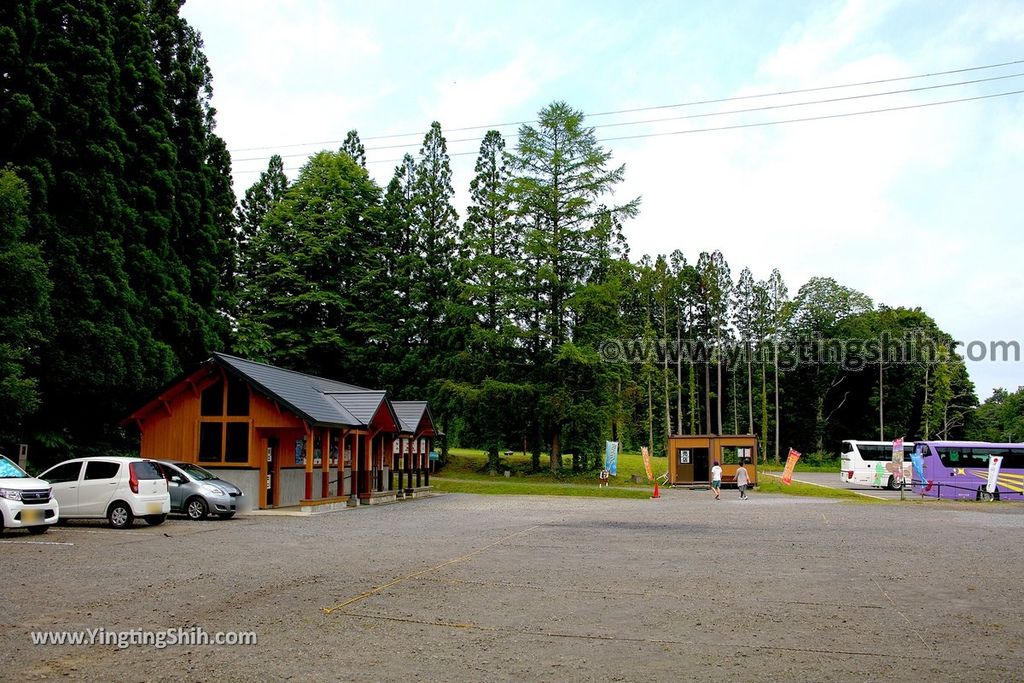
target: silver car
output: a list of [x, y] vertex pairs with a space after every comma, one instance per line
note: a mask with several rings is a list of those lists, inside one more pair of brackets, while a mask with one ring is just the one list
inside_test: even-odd
[[202, 520], [212, 513], [222, 519], [228, 519], [234, 516], [243, 493], [237, 486], [221, 479], [212, 473], [190, 462], [161, 461], [152, 461], [159, 466], [167, 482], [170, 495], [171, 512], [184, 513], [192, 520]]

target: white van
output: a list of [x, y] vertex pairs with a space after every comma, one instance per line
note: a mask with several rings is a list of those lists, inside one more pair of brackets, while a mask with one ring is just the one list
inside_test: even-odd
[[910, 481], [912, 477], [912, 466], [909, 455], [914, 449], [914, 442], [904, 442], [903, 480], [896, 478], [892, 462], [892, 442], [876, 441], [844, 440], [842, 445], [840, 478], [842, 482], [898, 490], [904, 481]]
[[52, 467], [38, 477], [52, 484], [53, 495], [59, 503], [62, 519], [107, 519], [113, 528], [128, 528], [137, 516], [154, 526], [163, 523], [170, 510], [170, 499], [166, 481], [153, 463], [139, 458], [119, 457], [92, 457], [68, 460]]
[[38, 534], [45, 533], [51, 525], [58, 521], [59, 507], [57, 500], [51, 494], [51, 487], [47, 482], [30, 476], [16, 464], [4, 456], [0, 454], [0, 536], [7, 528], [27, 528], [31, 533]]

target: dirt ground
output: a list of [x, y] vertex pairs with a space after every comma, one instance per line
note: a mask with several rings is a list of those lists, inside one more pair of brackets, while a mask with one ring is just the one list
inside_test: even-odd
[[[119, 532], [98, 524], [74, 523], [41, 536], [9, 531], [0, 542], [4, 610], [0, 610], [0, 670], [6, 680], [142, 680], [569, 681], [756, 680], [760, 681], [1021, 680], [1024, 661], [1024, 616], [1018, 599], [1024, 546], [1024, 504], [864, 504], [757, 494], [742, 502], [729, 490], [718, 503], [706, 492], [671, 490], [655, 501], [449, 495], [311, 517], [259, 516], [195, 523], [180, 519]], [[208, 631], [257, 631], [255, 646], [33, 646], [30, 631], [193, 628]]]

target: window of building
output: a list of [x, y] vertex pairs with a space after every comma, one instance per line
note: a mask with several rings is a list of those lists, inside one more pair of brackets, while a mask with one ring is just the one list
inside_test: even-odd
[[201, 396], [201, 416], [220, 416], [224, 414], [223, 403], [223, 385], [222, 381], [218, 381], [203, 390]]
[[201, 462], [221, 462], [222, 458], [222, 440], [223, 424], [219, 422], [202, 422], [200, 425], [199, 448], [198, 459]]
[[249, 416], [249, 387], [245, 382], [233, 377], [229, 377], [227, 383], [228, 393], [227, 391], [226, 415], [231, 416]]
[[225, 462], [243, 463], [247, 463], [249, 458], [249, 424], [246, 422], [228, 422], [226, 425], [226, 435], [224, 455]]
[[250, 394], [248, 385], [242, 380], [230, 376], [216, 382], [202, 391], [201, 398], [201, 410], [198, 461], [205, 463], [249, 463], [249, 421], [248, 419]]

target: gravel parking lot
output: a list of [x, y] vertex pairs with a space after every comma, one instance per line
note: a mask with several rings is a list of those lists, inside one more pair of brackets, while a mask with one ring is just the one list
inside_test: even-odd
[[[758, 494], [743, 503], [729, 490], [718, 503], [706, 492], [670, 490], [658, 501], [538, 497], [437, 496], [403, 503], [309, 517], [250, 515], [231, 520], [195, 523], [180, 519], [119, 532], [98, 524], [76, 523], [37, 537], [10, 531], [0, 542], [5, 608], [0, 613], [0, 667], [5, 679], [141, 680], [531, 680], [1021, 680], [1024, 624], [1016, 597], [1024, 544], [1024, 506], [1009, 504], [865, 504]], [[31, 631], [178, 629], [258, 632], [257, 646], [33, 646]]]

